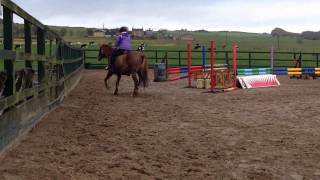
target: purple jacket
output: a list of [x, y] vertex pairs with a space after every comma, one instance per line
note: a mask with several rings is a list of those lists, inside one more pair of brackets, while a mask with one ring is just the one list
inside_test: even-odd
[[127, 32], [123, 32], [118, 36], [117, 37], [115, 45], [117, 49], [131, 50], [131, 39], [128, 33]]

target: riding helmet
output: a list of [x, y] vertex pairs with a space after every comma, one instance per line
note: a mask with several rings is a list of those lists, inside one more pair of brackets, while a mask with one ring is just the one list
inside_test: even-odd
[[121, 27], [119, 31], [122, 32], [127, 32], [128, 30], [128, 28], [124, 26], [122, 27]]

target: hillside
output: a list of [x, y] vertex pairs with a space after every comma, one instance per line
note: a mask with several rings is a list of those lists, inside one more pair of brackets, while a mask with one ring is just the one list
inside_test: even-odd
[[[186, 34], [192, 35], [194, 40], [191, 42], [194, 44], [199, 44], [208, 47], [210, 40], [215, 40], [217, 50], [231, 50], [232, 44], [237, 43], [239, 47], [239, 50], [250, 51], [269, 51], [271, 46], [273, 46], [279, 51], [292, 51], [299, 52], [297, 51], [312, 52], [320, 52], [320, 32], [316, 32], [306, 31], [300, 34], [286, 31], [280, 28], [275, 28], [270, 34], [264, 33], [253, 33], [229, 31], [220, 31], [212, 32], [204, 30], [192, 31], [182, 30], [170, 31], [163, 29], [155, 32], [157, 37], [154, 39], [145, 39], [141, 38], [132, 40], [134, 48], [144, 41], [147, 45], [146, 49], [161, 49], [165, 50], [180, 49], [185, 49], [187, 41], [179, 40], [174, 40], [174, 37]], [[87, 44], [94, 41], [96, 45], [91, 46], [87, 48], [97, 48], [98, 44], [109, 42], [113, 42], [115, 38], [99, 37], [92, 37], [93, 33], [95, 29], [82, 27], [72, 27], [48, 26], [64, 37], [65, 40], [78, 44]], [[24, 32], [22, 24], [14, 24], [14, 32], [13, 32], [15, 39], [21, 39], [17, 43], [21, 44], [23, 41]], [[33, 36], [36, 36], [36, 29], [32, 29]], [[2, 32], [2, 27], [0, 24], [0, 31]], [[1, 36], [4, 33], [0, 33]], [[1, 19], [0, 23], [2, 23]]]
[[278, 28], [276, 28], [272, 30], [271, 35], [274, 36], [290, 37], [298, 37], [301, 35], [298, 33], [294, 33], [283, 30], [285, 29]]
[[294, 33], [283, 30], [285, 29], [278, 28], [274, 28], [276, 29], [272, 30], [271, 35], [275, 37], [275, 36], [290, 37], [300, 38], [310, 40], [320, 40], [320, 31], [316, 32], [310, 31], [305, 31], [300, 34], [298, 33]]

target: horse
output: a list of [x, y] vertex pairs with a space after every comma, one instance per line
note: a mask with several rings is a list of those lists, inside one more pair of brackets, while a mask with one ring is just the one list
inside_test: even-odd
[[200, 45], [198, 42], [194, 48], [196, 50], [202, 47]]
[[[33, 82], [35, 74], [34, 70], [32, 68], [28, 67], [15, 71], [15, 76], [16, 82], [15, 80], [16, 91], [19, 92], [20, 92], [26, 89], [34, 87], [33, 86]], [[1, 71], [0, 74], [0, 98], [1, 98], [5, 88], [5, 83], [8, 77], [6, 72]]]
[[297, 57], [296, 59], [296, 55], [294, 53], [293, 64], [294, 62], [294, 67], [297, 68], [301, 68], [301, 59], [302, 61], [301, 56], [301, 52], [298, 59]]
[[[148, 73], [148, 61], [146, 56], [144, 53], [136, 51], [131, 51], [117, 57], [112, 69], [113, 70], [109, 69], [107, 74], [104, 80], [105, 84], [105, 86], [108, 90], [110, 88], [108, 85], [108, 80], [113, 74], [117, 75], [116, 87], [114, 93], [114, 95], [118, 95], [118, 88], [120, 81], [122, 75], [125, 75], [130, 76], [131, 75], [134, 82], [134, 89], [132, 95], [132, 96], [136, 96], [138, 95], [139, 85], [143, 84], [144, 87], [147, 87], [149, 82]], [[111, 55], [114, 50], [114, 48], [110, 45], [112, 44], [103, 44], [102, 46], [101, 44], [99, 51], [98, 60], [100, 61], [104, 58], [110, 58]], [[139, 80], [138, 81], [137, 74], [139, 78]]]
[[1, 71], [0, 74], [0, 98], [1, 98], [5, 88], [5, 83], [7, 79], [7, 74], [5, 72]]
[[32, 88], [33, 84], [34, 77], [35, 73], [33, 69], [29, 67], [28, 67], [21, 69], [17, 71], [16, 72], [15, 76], [16, 78], [16, 84], [15, 82], [16, 87], [16, 91], [19, 92], [23, 91], [25, 89]]
[[145, 43], [144, 42], [138, 46], [137, 51], [144, 52], [145, 48]]

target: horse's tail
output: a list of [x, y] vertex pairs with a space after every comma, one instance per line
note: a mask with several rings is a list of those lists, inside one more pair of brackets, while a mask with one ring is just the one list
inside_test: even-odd
[[139, 75], [140, 81], [139, 79], [140, 83], [142, 82], [144, 87], [147, 87], [149, 84], [148, 69], [148, 60], [147, 58], [143, 53], [141, 57], [142, 59], [142, 69], [141, 67]]

